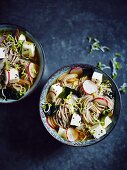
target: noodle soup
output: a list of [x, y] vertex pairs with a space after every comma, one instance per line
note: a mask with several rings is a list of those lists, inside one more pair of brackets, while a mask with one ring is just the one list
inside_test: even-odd
[[14, 28], [10, 31], [9, 32], [10, 26], [9, 29], [0, 31], [0, 98], [4, 101], [14, 100], [18, 100], [24, 96], [30, 91], [38, 77], [40, 70], [40, 59], [39, 55], [38, 50], [35, 43], [32, 40], [26, 33], [19, 29], [14, 29]]
[[52, 131], [58, 135], [61, 139], [60, 140], [64, 142], [84, 142], [96, 139], [98, 140], [106, 135], [109, 128], [113, 123], [114, 109], [115, 98], [111, 83], [102, 72], [92, 70], [92, 72], [82, 67], [77, 66], [69, 69], [54, 80], [50, 86], [45, 94], [46, 94], [45, 98], [41, 104], [41, 108], [44, 114], [42, 117], [43, 122], [45, 122], [45, 118], [46, 117], [47, 126], [46, 123], [45, 124], [48, 131], [53, 135]]

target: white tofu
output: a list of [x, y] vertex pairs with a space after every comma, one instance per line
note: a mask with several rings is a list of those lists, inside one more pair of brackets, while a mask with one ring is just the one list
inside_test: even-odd
[[18, 39], [20, 41], [26, 41], [26, 39], [25, 35], [21, 34], [20, 35]]
[[99, 124], [97, 124], [93, 126], [90, 128], [91, 133], [94, 137], [94, 138], [98, 139], [104, 135], [106, 134], [106, 130]]
[[5, 49], [2, 47], [0, 47], [0, 59], [6, 58], [5, 57]]
[[104, 126], [103, 127], [105, 128], [109, 126], [112, 122], [111, 118], [108, 116], [107, 115], [104, 122]]
[[79, 115], [75, 113], [72, 115], [72, 117], [70, 125], [79, 126], [81, 125], [81, 119], [80, 115]]
[[63, 90], [63, 89], [60, 85], [59, 83], [55, 83], [57, 84], [53, 84], [50, 89], [50, 91], [51, 91], [57, 95], [54, 96], [58, 97], [58, 96]]
[[15, 83], [19, 81], [19, 74], [18, 70], [17, 70], [13, 68], [11, 68], [10, 71], [5, 71], [5, 78], [6, 76], [5, 80], [5, 84], [11, 83]]
[[103, 75], [101, 73], [95, 72], [94, 72], [92, 76], [92, 81], [96, 83], [97, 84], [101, 84]]
[[64, 129], [60, 127], [59, 126], [58, 134], [62, 137], [66, 139], [67, 138], [66, 135], [66, 129]]
[[34, 57], [35, 53], [35, 46], [32, 42], [24, 41], [22, 49], [22, 54], [25, 56], [30, 57]]

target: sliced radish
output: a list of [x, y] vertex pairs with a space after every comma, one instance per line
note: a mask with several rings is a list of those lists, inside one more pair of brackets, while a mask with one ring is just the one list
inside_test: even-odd
[[66, 131], [67, 137], [69, 141], [76, 141], [78, 138], [78, 132], [73, 128], [68, 128]]
[[38, 74], [39, 68], [37, 64], [31, 63], [28, 65], [28, 71], [29, 75], [33, 78], [36, 78], [37, 74]]
[[97, 97], [99, 98], [95, 98], [94, 101], [98, 103], [98, 104], [106, 107], [107, 105], [108, 107], [108, 102], [105, 98], [101, 97]]
[[98, 91], [98, 89], [97, 85], [90, 80], [85, 80], [83, 84], [83, 89], [86, 94], [91, 94]]
[[84, 92], [84, 90], [82, 86], [81, 86], [79, 90], [82, 92]]
[[5, 80], [5, 84], [8, 84], [10, 80], [10, 71], [5, 71], [5, 75], [6, 79]]
[[74, 74], [81, 75], [83, 73], [83, 69], [80, 67], [76, 67], [72, 69], [71, 68], [70, 74]]
[[48, 116], [46, 119], [48, 125], [53, 129], [57, 128], [56, 127], [56, 125], [52, 117]]

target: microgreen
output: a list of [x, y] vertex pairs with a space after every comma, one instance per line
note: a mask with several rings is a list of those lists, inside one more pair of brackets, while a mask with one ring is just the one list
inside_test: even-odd
[[110, 67], [106, 65], [101, 63], [102, 62], [98, 62], [97, 65], [97, 66], [100, 70], [109, 69], [110, 69]]
[[121, 93], [126, 93], [127, 83], [123, 83], [120, 87], [119, 90]]
[[122, 68], [121, 64], [117, 61], [115, 60], [118, 58], [114, 57], [115, 58], [111, 59], [112, 69], [112, 78], [115, 79], [116, 79], [118, 73], [116, 72]]
[[100, 41], [96, 38], [92, 39], [89, 35], [88, 38], [87, 38], [90, 45], [90, 53], [94, 51], [98, 51], [101, 50], [102, 52], [109, 51], [110, 51], [110, 48], [106, 46], [102, 46], [100, 43]]
[[117, 52], [115, 54], [116, 57], [121, 57], [121, 54]]

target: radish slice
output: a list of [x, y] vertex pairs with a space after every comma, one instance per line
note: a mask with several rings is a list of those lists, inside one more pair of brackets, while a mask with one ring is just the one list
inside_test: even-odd
[[74, 74], [81, 75], [83, 73], [83, 69], [80, 67], [77, 67], [73, 68], [70, 72], [70, 74]]
[[76, 141], [78, 138], [78, 133], [75, 129], [71, 128], [68, 128], [66, 132], [68, 140], [71, 141]]
[[98, 104], [106, 107], [107, 105], [108, 107], [108, 102], [105, 98], [101, 97], [103, 98], [100, 97], [99, 98], [95, 98], [94, 101], [98, 103]]
[[87, 81], [84, 81], [83, 85], [83, 89], [86, 94], [91, 94], [98, 91], [97, 85], [90, 80], [85, 80]]
[[6, 77], [5, 82], [6, 86], [9, 82], [10, 80], [10, 71], [5, 71], [5, 77]]
[[28, 70], [29, 74], [32, 78], [36, 78], [37, 74], [38, 74], [39, 68], [37, 64], [31, 63], [28, 65]]
[[56, 127], [56, 125], [53, 119], [51, 118], [53, 117], [48, 116], [46, 119], [48, 125], [53, 129], [57, 128]]

